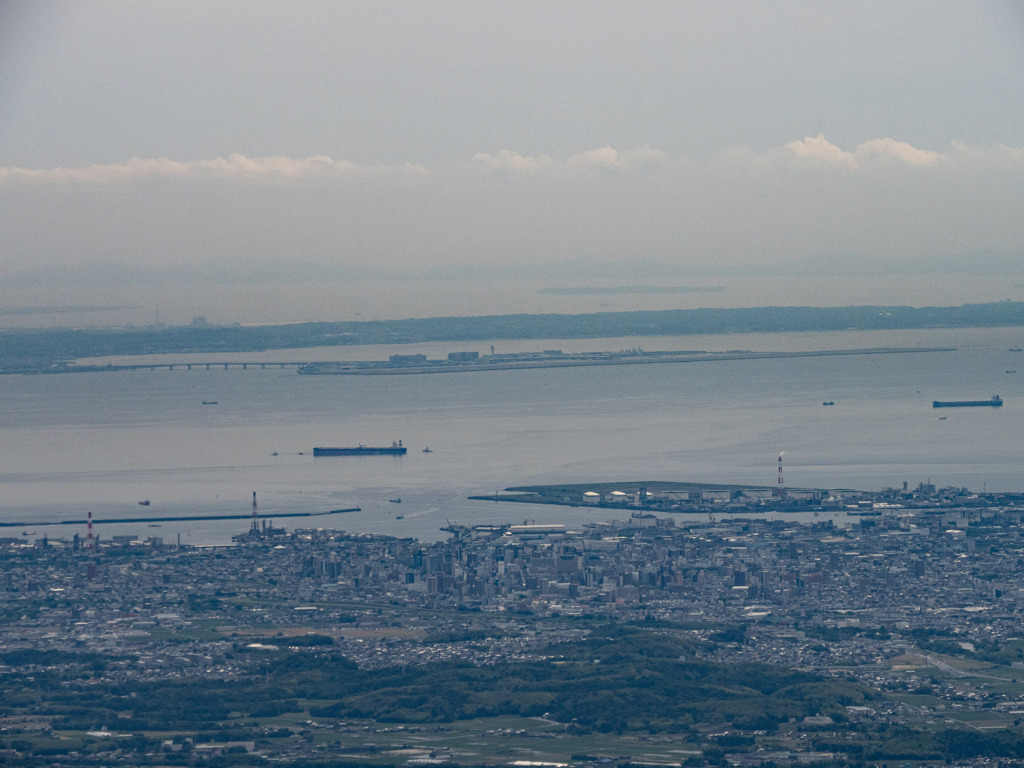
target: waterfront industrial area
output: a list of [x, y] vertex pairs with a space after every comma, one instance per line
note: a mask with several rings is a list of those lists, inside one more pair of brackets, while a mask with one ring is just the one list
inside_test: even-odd
[[[72, 691], [154, 689], [194, 679], [238, 686], [279, 664], [302, 666], [302, 659], [341, 658], [366, 674], [453, 664], [484, 668], [549, 664], [564, 644], [586, 644], [613, 625], [687, 644], [695, 664], [769, 664], [859, 688], [840, 705], [822, 699], [800, 715], [760, 729], [714, 718], [671, 733], [625, 724], [648, 735], [603, 744], [618, 762], [708, 761], [755, 765], [781, 759], [836, 765], [863, 762], [880, 728], [1015, 735], [1024, 706], [1024, 586], [1020, 583], [1024, 494], [986, 494], [922, 484], [878, 492], [777, 490], [646, 482], [613, 484], [522, 489], [521, 493], [558, 496], [562, 502], [614, 506], [607, 521], [577, 527], [523, 524], [448, 527], [448, 539], [434, 542], [321, 528], [286, 529], [256, 518], [231, 547], [188, 547], [150, 537], [0, 538], [4, 620], [0, 626], [0, 671], [10, 691], [31, 689], [31, 679], [66, 680]], [[137, 707], [123, 697], [119, 716], [96, 715], [87, 736], [68, 707], [40, 693], [25, 706], [9, 695], [2, 724], [3, 753], [13, 765], [42, 749], [58, 750], [72, 764], [206, 760], [228, 753], [289, 759], [480, 764], [512, 763], [527, 744], [535, 761], [585, 764], [606, 761], [593, 753], [596, 726], [544, 718], [454, 717], [375, 718], [350, 706], [290, 698], [271, 713], [224, 713], [211, 723], [159, 733], [143, 725]], [[476, 736], [512, 722], [520, 733], [486, 736], [510, 751], [484, 756], [451, 736], [468, 726]], [[784, 502], [812, 514], [770, 521], [758, 512]], [[832, 504], [850, 513], [840, 522], [812, 517]], [[990, 745], [960, 764], [986, 764]], [[692, 505], [689, 513], [670, 512], [671, 506]]]

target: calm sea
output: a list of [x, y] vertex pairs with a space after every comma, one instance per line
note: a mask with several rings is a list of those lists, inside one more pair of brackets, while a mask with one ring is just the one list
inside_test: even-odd
[[[707, 349], [792, 350], [950, 346], [957, 351], [383, 377], [303, 376], [290, 369], [194, 370], [0, 377], [0, 518], [53, 538], [85, 533], [84, 525], [46, 526], [43, 521], [94, 518], [248, 513], [256, 490], [262, 515], [359, 507], [363, 511], [323, 517], [282, 520], [286, 527], [328, 527], [436, 539], [446, 521], [467, 524], [531, 520], [574, 524], [616, 516], [606, 511], [467, 501], [467, 496], [525, 484], [671, 480], [776, 485], [778, 454], [783, 451], [786, 485], [874, 490], [925, 481], [982, 490], [1024, 490], [1024, 352], [1024, 329], [963, 330], [500, 342], [501, 349]], [[96, 526], [101, 536], [128, 534], [196, 544], [222, 543], [248, 527], [247, 520]], [[407, 457], [312, 458], [313, 445], [389, 444], [399, 438], [410, 448]], [[382, 359], [396, 348], [351, 348], [235, 356], [252, 359]], [[933, 410], [932, 399], [986, 398], [997, 393], [1005, 399], [1004, 408]], [[454, 348], [488, 351], [488, 345], [432, 345], [402, 348], [434, 357]], [[20, 527], [0, 529], [0, 535], [22, 535]]]

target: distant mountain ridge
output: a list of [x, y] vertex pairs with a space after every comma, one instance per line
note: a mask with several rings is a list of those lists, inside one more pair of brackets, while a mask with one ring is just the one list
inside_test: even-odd
[[599, 280], [687, 280], [697, 278], [780, 276], [825, 276], [840, 277], [896, 275], [1018, 275], [1024, 279], [1024, 252], [978, 251], [954, 254], [935, 254], [897, 259], [864, 256], [857, 253], [825, 253], [768, 264], [677, 263], [650, 258], [597, 259], [573, 258], [534, 264], [457, 263], [417, 269], [386, 268], [371, 260], [346, 264], [309, 260], [255, 259], [242, 263], [216, 259], [197, 264], [130, 264], [111, 259], [76, 265], [45, 265], [19, 270], [3, 277], [7, 285], [55, 285], [282, 284], [347, 281]]

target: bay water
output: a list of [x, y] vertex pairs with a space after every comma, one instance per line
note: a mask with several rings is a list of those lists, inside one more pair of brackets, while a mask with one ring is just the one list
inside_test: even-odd
[[[648, 480], [776, 485], [781, 451], [787, 487], [876, 489], [925, 482], [992, 491], [1024, 491], [1024, 352], [1024, 328], [979, 329], [493, 342], [504, 351], [560, 348], [567, 352], [625, 349], [804, 351], [832, 349], [954, 347], [949, 351], [389, 376], [305, 376], [292, 369], [197, 369], [0, 377], [0, 520], [20, 525], [0, 529], [0, 536], [85, 536], [85, 524], [47, 525], [55, 521], [163, 516], [248, 514], [254, 490], [262, 516], [360, 507], [361, 511], [319, 517], [277, 519], [288, 528], [314, 526], [438, 539], [445, 523], [562, 522], [570, 525], [627, 516], [629, 512], [467, 500], [516, 485]], [[97, 524], [99, 535], [161, 536], [166, 543], [219, 544], [248, 529], [248, 520]], [[422, 351], [434, 358], [454, 349], [489, 352], [489, 343], [342, 348], [172, 358], [197, 362], [213, 359], [285, 360], [384, 359], [388, 354]], [[388, 445], [402, 439], [407, 456], [313, 458], [313, 446]], [[932, 409], [933, 399], [986, 399], [995, 393], [1006, 401], [1002, 408]]]

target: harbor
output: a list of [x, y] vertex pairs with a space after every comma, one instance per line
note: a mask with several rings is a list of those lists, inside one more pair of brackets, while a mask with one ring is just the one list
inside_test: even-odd
[[[503, 375], [355, 377], [301, 376], [291, 369], [137, 371], [111, 376], [2, 376], [5, 432], [2, 519], [51, 538], [83, 532], [88, 511], [95, 521], [165, 517], [201, 519], [96, 524], [106, 534], [175, 537], [196, 545], [231, 543], [241, 519], [214, 519], [248, 511], [236, 505], [256, 490], [267, 517], [292, 527], [281, 514], [361, 508], [342, 516], [307, 518], [354, 531], [436, 539], [446, 522], [493, 524], [526, 519], [574, 527], [609, 514], [602, 506], [561, 506], [492, 500], [506, 485], [599, 484], [624, 479], [694, 479], [712, 483], [775, 486], [779, 451], [785, 450], [790, 488], [883, 488], [911, 479], [999, 492], [1020, 488], [1023, 379], [1004, 372], [1020, 366], [1016, 328], [854, 334], [853, 349], [952, 349], [941, 353], [769, 357], [725, 360], [706, 365], [646, 364], [514, 369]], [[816, 351], [830, 346], [826, 334], [721, 338], [717, 350]], [[312, 447], [388, 447], [401, 437], [406, 455], [314, 457]], [[1005, 401], [1001, 408], [933, 409], [932, 402], [995, 393]], [[398, 347], [394, 352], [444, 358], [456, 345]], [[677, 339], [648, 340], [657, 351], [706, 348]], [[592, 350], [625, 349], [630, 339], [607, 339], [591, 343]], [[564, 338], [531, 342], [540, 351], [563, 348]], [[389, 350], [348, 350], [364, 360]], [[846, 518], [845, 511], [825, 511], [818, 519]], [[305, 349], [305, 359], [323, 359]]]

